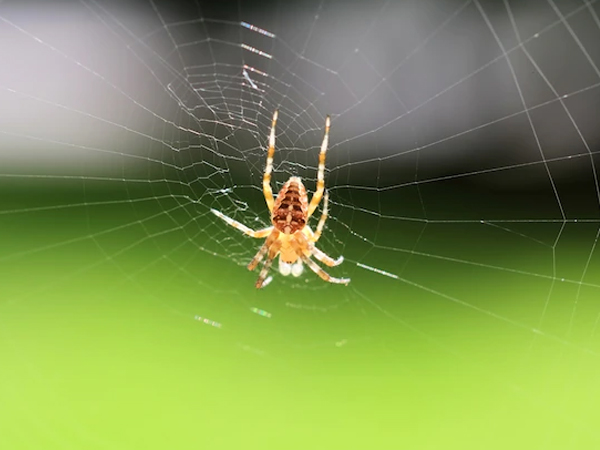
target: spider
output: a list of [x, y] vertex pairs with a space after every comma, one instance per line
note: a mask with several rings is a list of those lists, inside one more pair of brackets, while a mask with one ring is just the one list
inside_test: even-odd
[[[303, 263], [324, 280], [328, 282], [348, 285], [350, 278], [333, 278], [312, 260], [311, 255], [327, 266], [332, 267], [342, 263], [343, 256], [333, 259], [315, 246], [321, 235], [328, 213], [328, 193], [325, 189], [324, 176], [326, 154], [330, 127], [330, 116], [326, 117], [325, 132], [320, 151], [316, 190], [309, 204], [306, 188], [299, 177], [291, 176], [283, 186], [274, 200], [270, 182], [275, 148], [275, 130], [279, 111], [275, 110], [272, 119], [266, 165], [263, 177], [263, 192], [271, 217], [272, 226], [258, 230], [254, 230], [214, 209], [210, 211], [233, 227], [254, 238], [267, 238], [247, 267], [252, 271], [267, 255], [255, 285], [257, 289], [263, 287], [273, 261], [279, 254], [279, 271], [283, 276], [291, 275], [298, 277], [303, 271]], [[308, 221], [325, 194], [322, 215], [314, 232], [310, 227]]]

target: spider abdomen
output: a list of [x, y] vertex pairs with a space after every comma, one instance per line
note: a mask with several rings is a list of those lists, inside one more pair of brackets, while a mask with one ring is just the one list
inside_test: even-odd
[[282, 187], [278, 194], [273, 207], [272, 220], [273, 226], [283, 233], [288, 234], [292, 234], [304, 228], [307, 222], [308, 202], [306, 190], [302, 182], [299, 177], [291, 177]]

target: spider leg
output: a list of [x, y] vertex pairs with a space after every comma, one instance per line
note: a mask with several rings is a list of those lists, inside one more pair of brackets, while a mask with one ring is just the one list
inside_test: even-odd
[[315, 263], [314, 261], [304, 254], [301, 254], [302, 261], [314, 272], [325, 281], [332, 283], [348, 285], [351, 279], [345, 278], [336, 278], [331, 276]]
[[[312, 229], [308, 226], [305, 227], [305, 233], [306, 237], [310, 242], [315, 243], [319, 240], [326, 220], [328, 216], [328, 192], [325, 190], [323, 211], [316, 229], [313, 233]], [[330, 267], [336, 266], [342, 263], [344, 259], [342, 255], [338, 259], [334, 259], [313, 245], [310, 253], [318, 260]]]
[[328, 191], [325, 191], [323, 208], [321, 217], [311, 239], [313, 242], [317, 242], [321, 236], [324, 225], [326, 220], [328, 216], [328, 204], [329, 196]]
[[[324, 253], [309, 242], [310, 237], [298, 232], [296, 240], [292, 241], [292, 245], [296, 253], [304, 263], [320, 277], [324, 280], [329, 282], [343, 284], [347, 285], [350, 281], [350, 279], [342, 278], [336, 278], [332, 277], [320, 267], [310, 258], [311, 254], [324, 263], [329, 266], [339, 265], [343, 260], [343, 256], [335, 260]], [[307, 228], [310, 233], [312, 233], [311, 229]]]
[[280, 231], [273, 230], [266, 240], [247, 267], [251, 271], [255, 269], [274, 242], [276, 241]]
[[330, 124], [330, 116], [327, 116], [326, 119], [325, 132], [321, 147], [319, 156], [319, 160], [316, 191], [314, 193], [308, 208], [308, 217], [310, 217], [313, 213], [320, 201], [323, 195], [325, 183], [324, 182], [324, 175], [326, 155], [327, 148], [328, 144]]
[[223, 220], [229, 225], [254, 238], [263, 238], [267, 237], [270, 233], [274, 227], [270, 227], [259, 230], [253, 230], [241, 223], [233, 219], [214, 209], [211, 209], [211, 212]]
[[278, 110], [275, 110], [272, 120], [272, 124], [269, 139], [269, 144], [267, 156], [267, 160], [265, 169], [263, 177], [263, 191], [264, 195], [269, 211], [272, 212], [274, 203], [272, 189], [270, 184], [271, 180], [271, 174], [273, 166], [273, 159], [275, 148], [275, 131], [278, 115]]
[[330, 267], [336, 266], [342, 263], [344, 259], [343, 255], [336, 259], [331, 258], [331, 257], [316, 247], [313, 246], [312, 251], [312, 255], [318, 260]]
[[261, 270], [258, 278], [255, 284], [256, 288], [262, 288], [265, 280], [268, 274], [270, 268], [274, 259], [277, 255], [281, 246], [281, 241], [277, 240], [270, 246], [268, 253], [267, 259], [265, 261]]

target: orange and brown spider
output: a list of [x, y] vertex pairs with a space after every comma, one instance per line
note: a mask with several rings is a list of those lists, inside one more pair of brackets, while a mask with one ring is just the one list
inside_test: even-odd
[[[256, 282], [256, 288], [262, 288], [274, 258], [279, 254], [279, 270], [282, 275], [300, 276], [303, 270], [303, 262], [322, 279], [332, 283], [349, 284], [350, 278], [333, 278], [312, 260], [311, 255], [329, 267], [338, 266], [343, 260], [343, 256], [333, 259], [315, 246], [321, 235], [328, 213], [328, 194], [325, 190], [324, 175], [330, 125], [330, 116], [326, 118], [325, 132], [319, 156], [319, 160], [316, 190], [309, 204], [306, 189], [299, 177], [290, 177], [283, 186], [274, 201], [270, 183], [275, 149], [275, 131], [278, 114], [277, 109], [273, 115], [266, 166], [263, 177], [263, 191], [271, 217], [272, 226], [259, 230], [253, 230], [216, 210], [210, 209], [213, 213], [233, 227], [254, 238], [267, 238], [248, 266], [248, 270], [254, 270], [264, 257], [267, 256]], [[307, 223], [324, 195], [323, 213], [314, 232]]]

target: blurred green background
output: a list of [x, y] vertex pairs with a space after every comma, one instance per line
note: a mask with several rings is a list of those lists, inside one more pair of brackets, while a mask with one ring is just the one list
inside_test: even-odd
[[[1, 238], [0, 335], [0, 439], [5, 449], [262, 448], [595, 448], [598, 444], [600, 349], [598, 338], [600, 260], [594, 252], [584, 279], [581, 275], [593, 244], [598, 224], [566, 224], [553, 254], [551, 246], [561, 224], [505, 224], [504, 229], [481, 223], [434, 223], [418, 227], [404, 221], [357, 217], [352, 225], [360, 230], [362, 220], [379, 230], [375, 247], [353, 238], [328, 251], [343, 251], [347, 259], [336, 273], [353, 277], [350, 286], [327, 285], [308, 273], [306, 286], [277, 275], [269, 287], [257, 292], [253, 286], [256, 275], [242, 266], [248, 262], [213, 256], [202, 249], [232, 237], [251, 251], [259, 244], [223, 227], [197, 205], [175, 207], [176, 201], [159, 202], [149, 193], [147, 202], [122, 201], [114, 190], [93, 189], [93, 181], [4, 181], [1, 187], [5, 208], [0, 216]], [[200, 212], [191, 229], [172, 219], [189, 206]], [[395, 279], [358, 268], [356, 262], [388, 270], [401, 278]], [[409, 246], [399, 245], [397, 236], [419, 235]], [[269, 312], [270, 318], [254, 313], [252, 307]], [[451, 193], [460, 202], [461, 191]]]

